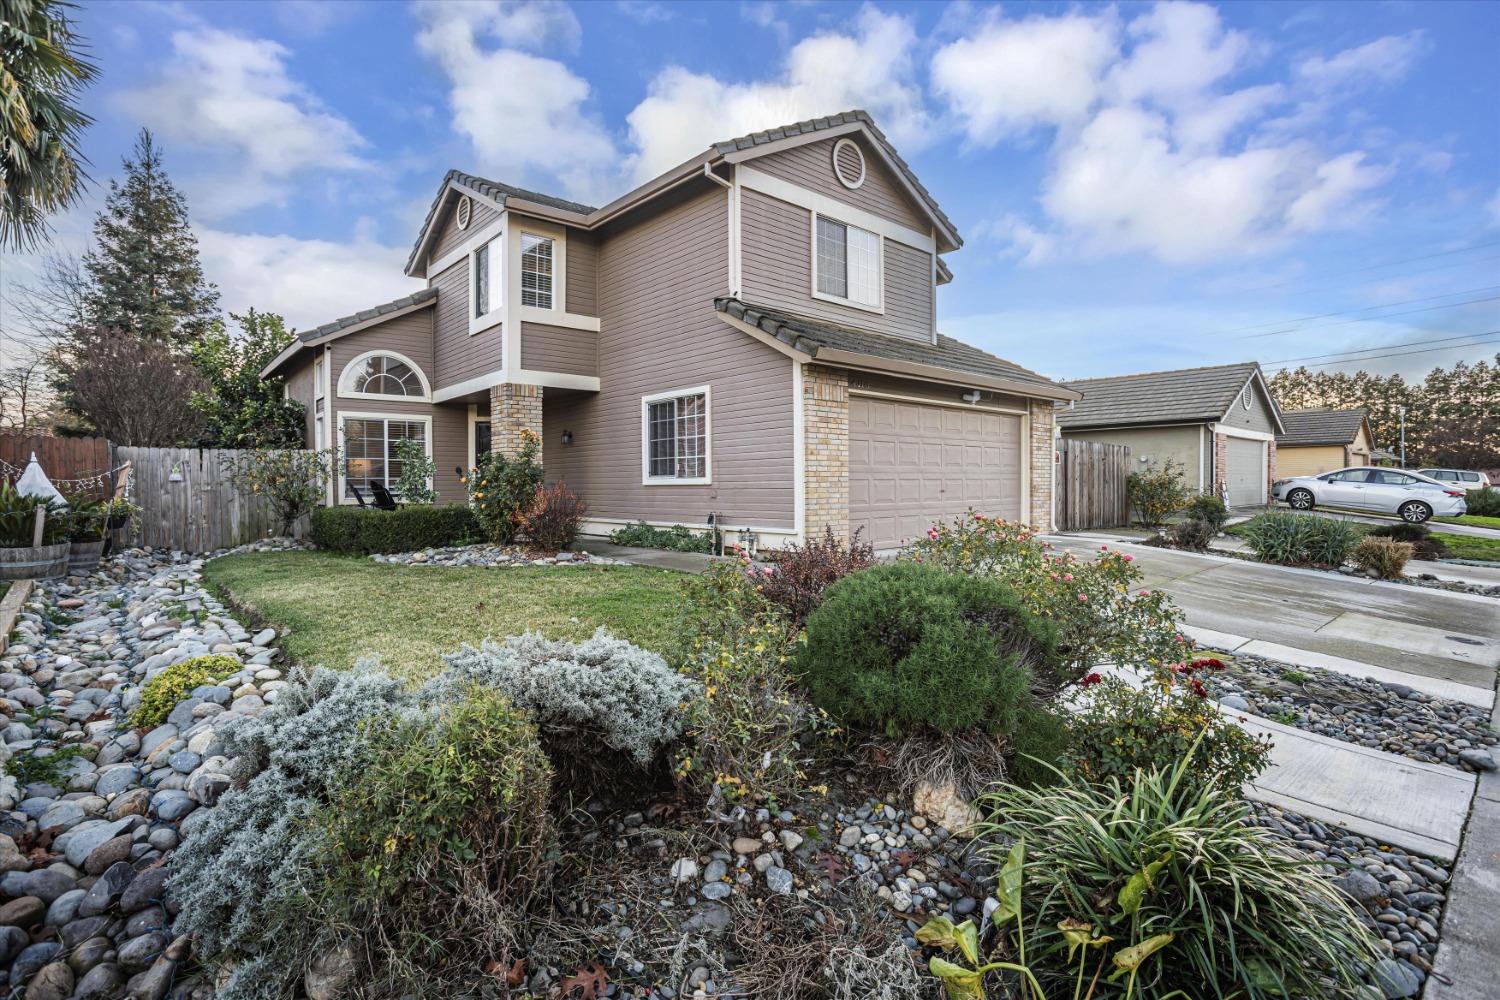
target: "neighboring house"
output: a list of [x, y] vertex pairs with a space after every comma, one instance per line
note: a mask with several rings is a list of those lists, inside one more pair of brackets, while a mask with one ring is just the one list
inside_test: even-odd
[[1280, 411], [1285, 431], [1276, 435], [1277, 472], [1280, 477], [1313, 476], [1347, 467], [1373, 464], [1372, 438], [1365, 409], [1304, 409]]
[[1057, 418], [1063, 437], [1129, 445], [1133, 468], [1158, 467], [1172, 459], [1184, 467], [1189, 487], [1223, 497], [1231, 507], [1267, 504], [1270, 484], [1276, 477], [1279, 462], [1275, 436], [1285, 429], [1258, 363], [1246, 363], [1065, 382], [1064, 386], [1083, 393], [1081, 401], [1058, 411]]
[[524, 427], [540, 433], [548, 481], [564, 480], [590, 506], [585, 531], [604, 532], [633, 520], [704, 527], [715, 514], [726, 531], [750, 530], [765, 547], [860, 527], [875, 546], [887, 549], [968, 508], [1050, 527], [1055, 402], [1077, 399], [1076, 391], [937, 332], [936, 288], [953, 277], [941, 256], [962, 245], [954, 226], [865, 113], [853, 111], [723, 142], [599, 209], [452, 171], [443, 179], [405, 271], [428, 282], [426, 289], [306, 332], [262, 373], [286, 378], [287, 394], [307, 404], [309, 446], [339, 446], [346, 460], [330, 490], [330, 502], [352, 502], [351, 482], [395, 480], [394, 441], [415, 436], [437, 460], [436, 488], [445, 502], [464, 498], [458, 472], [486, 449], [511, 453]]

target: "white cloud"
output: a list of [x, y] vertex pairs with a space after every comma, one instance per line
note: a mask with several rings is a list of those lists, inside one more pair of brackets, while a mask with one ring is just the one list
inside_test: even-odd
[[868, 7], [859, 12], [848, 33], [830, 32], [804, 38], [788, 51], [782, 70], [772, 79], [735, 84], [677, 66], [666, 67], [652, 82], [648, 96], [626, 116], [634, 151], [629, 163], [636, 181], [646, 180], [706, 149], [711, 142], [803, 119], [858, 108], [868, 109], [898, 148], [916, 149], [930, 139], [929, 123], [913, 61], [917, 40], [909, 20]]
[[219, 286], [224, 311], [238, 313], [249, 307], [282, 314], [295, 328], [306, 329], [412, 292], [422, 284], [401, 275], [410, 248], [383, 246], [368, 237], [369, 225], [359, 225], [353, 240], [347, 243], [279, 235], [246, 234], [201, 227], [197, 231], [205, 276]]
[[[1009, 233], [1013, 252], [1035, 263], [1067, 246], [1092, 254], [1143, 252], [1173, 263], [1191, 263], [1266, 250], [1292, 236], [1350, 222], [1373, 210], [1370, 194], [1391, 172], [1370, 163], [1364, 149], [1334, 149], [1316, 124], [1333, 100], [1323, 88], [1335, 88], [1341, 100], [1369, 84], [1398, 78], [1423, 48], [1421, 33], [1391, 37], [1334, 55], [1306, 57], [1290, 69], [1290, 79], [1236, 87], [1237, 77], [1265, 60], [1269, 50], [1249, 34], [1229, 29], [1212, 6], [1169, 0], [1120, 23], [1114, 9], [1096, 15], [1070, 14], [1008, 21], [993, 16], [979, 29], [940, 48], [932, 60], [934, 86], [972, 143], [987, 146], [1049, 128], [1053, 144], [1039, 199], [1046, 222], [1005, 214], [990, 230], [997, 238]], [[1309, 94], [1291, 114], [1273, 120], [1294, 98]]]
[[1091, 17], [1071, 14], [1053, 18], [1036, 17], [1010, 23], [993, 17], [982, 28], [940, 49], [933, 58], [932, 75], [935, 89], [957, 113], [970, 140], [986, 145], [1039, 125], [1064, 125], [1081, 119], [1097, 101], [1103, 69], [1118, 57], [1117, 25], [1111, 16]]
[[[418, 47], [441, 66], [452, 84], [449, 96], [455, 127], [469, 138], [479, 161], [473, 169], [513, 183], [557, 182], [571, 197], [599, 199], [605, 191], [601, 179], [613, 169], [617, 155], [609, 132], [584, 109], [591, 92], [588, 82], [559, 61], [520, 50], [553, 42], [577, 45], [578, 24], [570, 9], [558, 4], [518, 3], [425, 4], [416, 7], [423, 26], [418, 36]], [[484, 44], [498, 40], [499, 48]]]
[[122, 94], [118, 100], [127, 111], [167, 140], [191, 147], [211, 150], [214, 168], [225, 175], [217, 196], [195, 202], [195, 208], [212, 218], [282, 198], [290, 177], [303, 171], [365, 169], [368, 165], [357, 152], [367, 143], [349, 122], [330, 110], [287, 71], [288, 50], [276, 42], [209, 27], [196, 27], [173, 32], [171, 68], [156, 81]]

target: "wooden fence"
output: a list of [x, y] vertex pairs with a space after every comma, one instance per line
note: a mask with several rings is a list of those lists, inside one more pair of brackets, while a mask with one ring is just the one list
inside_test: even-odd
[[[264, 500], [245, 497], [230, 485], [229, 474], [236, 451], [214, 449], [116, 447], [115, 464], [130, 463], [131, 499], [142, 508], [135, 525], [123, 540], [126, 544], [172, 548], [190, 552], [209, 552], [281, 533], [279, 520]], [[299, 536], [306, 531], [306, 518], [293, 531]]]
[[1057, 520], [1059, 529], [1073, 531], [1122, 526], [1129, 523], [1130, 510], [1126, 480], [1131, 470], [1129, 446], [1064, 438], [1059, 441], [1060, 460], [1056, 467]]
[[55, 481], [81, 479], [107, 472], [112, 466], [112, 450], [108, 441], [101, 437], [76, 438], [11, 434], [0, 434], [0, 462], [23, 471], [33, 453], [48, 477]]

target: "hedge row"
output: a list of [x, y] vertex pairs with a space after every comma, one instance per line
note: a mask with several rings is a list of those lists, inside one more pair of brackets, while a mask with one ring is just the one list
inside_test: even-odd
[[471, 510], [466, 506], [454, 504], [446, 506], [412, 505], [388, 511], [344, 506], [320, 507], [312, 512], [310, 538], [318, 547], [334, 551], [363, 554], [407, 552], [421, 549], [461, 544], [479, 539], [479, 527]]

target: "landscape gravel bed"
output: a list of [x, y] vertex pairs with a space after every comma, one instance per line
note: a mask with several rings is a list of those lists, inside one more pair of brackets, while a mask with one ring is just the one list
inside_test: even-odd
[[1410, 687], [1244, 654], [1217, 654], [1227, 667], [1204, 678], [1212, 693], [1225, 708], [1249, 712], [1314, 733], [1422, 761], [1444, 764], [1470, 772], [1495, 770], [1497, 765], [1492, 748], [1500, 743], [1500, 736], [1490, 727], [1488, 713], [1477, 706], [1420, 692]]
[[1321, 862], [1367, 926], [1389, 946], [1390, 952], [1376, 967], [1377, 984], [1387, 1000], [1418, 996], [1424, 987], [1436, 951], [1450, 872], [1436, 861], [1329, 824], [1312, 820], [1274, 805], [1257, 803], [1254, 808], [1254, 821], [1286, 836], [1292, 844]]
[[506, 567], [564, 565], [629, 565], [628, 561], [598, 556], [582, 551], [564, 551], [549, 555], [537, 555], [519, 547], [490, 544], [471, 545], [431, 548], [402, 553], [372, 555], [370, 559], [381, 563], [419, 566], [476, 567]]

